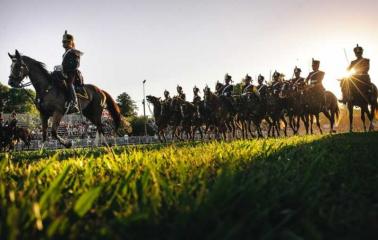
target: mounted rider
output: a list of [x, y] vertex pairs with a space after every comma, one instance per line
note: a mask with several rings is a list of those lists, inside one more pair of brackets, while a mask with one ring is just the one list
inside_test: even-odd
[[172, 99], [170, 96], [170, 92], [167, 90], [165, 90], [164, 93], [164, 98], [163, 103], [168, 103], [169, 105]]
[[186, 100], [186, 96], [183, 91], [182, 87], [178, 85], [176, 89], [178, 94], [178, 97], [182, 99], [184, 102]]
[[301, 89], [305, 86], [305, 79], [301, 77], [301, 74], [302, 70], [296, 66], [294, 69], [294, 78], [290, 80], [294, 87], [295, 86]]
[[[372, 89], [373, 85], [372, 85], [370, 77], [368, 73], [370, 68], [370, 60], [366, 58], [363, 58], [363, 48], [357, 44], [357, 45], [354, 49], [355, 57], [356, 55], [356, 60], [353, 60], [348, 67], [347, 70], [352, 73], [350, 80], [354, 80], [354, 84], [358, 89], [360, 91], [367, 97], [369, 97], [372, 91]], [[342, 100], [339, 101], [345, 104], [348, 99], [347, 88], [346, 84], [342, 84]]]
[[233, 90], [233, 85], [231, 84], [232, 80], [232, 78], [227, 72], [224, 79], [225, 83], [222, 88], [218, 90], [219, 95], [223, 96], [228, 97], [228, 98], [232, 96]]
[[264, 84], [265, 77], [260, 74], [258, 77], [258, 84], [256, 89], [258, 94], [259, 94], [260, 98], [265, 98], [267, 93], [267, 86], [268, 85]]
[[271, 86], [273, 90], [273, 92], [274, 94], [278, 94], [280, 92], [282, 84], [282, 80], [281, 75], [279, 72], [276, 71], [273, 73]]
[[248, 95], [254, 92], [255, 90], [255, 88], [253, 84], [252, 83], [252, 79], [250, 75], [249, 77], [248, 73], [243, 80], [244, 82], [244, 84], [242, 88], [242, 95]]
[[323, 86], [322, 82], [324, 78], [325, 72], [319, 70], [320, 62], [319, 60], [312, 59], [312, 67], [313, 71], [309, 73], [309, 74], [305, 81], [308, 85], [307, 89], [312, 97], [315, 97], [321, 100], [321, 104], [323, 105], [325, 101], [325, 90]]
[[199, 93], [200, 89], [198, 87], [194, 86], [193, 91], [193, 104], [196, 105], [200, 104], [201, 102], [201, 96], [200, 98]]
[[69, 113], [74, 113], [79, 111], [78, 103], [76, 93], [75, 86], [79, 87], [83, 86], [83, 78], [81, 73], [78, 69], [80, 65], [80, 57], [84, 54], [75, 48], [74, 38], [73, 35], [69, 34], [65, 31], [62, 42], [65, 53], [63, 54], [63, 58], [62, 65], [55, 67], [55, 70], [61, 70], [66, 82], [67, 86], [67, 92], [68, 98], [67, 105]]

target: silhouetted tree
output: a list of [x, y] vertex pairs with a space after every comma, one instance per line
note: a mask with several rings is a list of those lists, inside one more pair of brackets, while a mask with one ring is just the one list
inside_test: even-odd
[[136, 116], [137, 106], [134, 100], [132, 100], [130, 96], [126, 92], [122, 92], [117, 98], [116, 101], [120, 108], [121, 112], [122, 115], [126, 117]]

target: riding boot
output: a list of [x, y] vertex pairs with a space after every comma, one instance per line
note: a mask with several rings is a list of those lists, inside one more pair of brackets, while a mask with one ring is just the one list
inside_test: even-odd
[[68, 86], [69, 94], [70, 99], [68, 107], [69, 107], [68, 113], [74, 113], [79, 112], [79, 110], [77, 98], [76, 92], [73, 84], [72, 84]]

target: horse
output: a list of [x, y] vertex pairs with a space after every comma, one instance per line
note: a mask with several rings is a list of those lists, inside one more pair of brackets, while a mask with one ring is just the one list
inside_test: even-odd
[[[218, 96], [212, 92], [208, 86], [206, 86], [203, 91], [204, 93], [204, 112], [203, 117], [204, 115], [204, 121], [206, 125], [205, 132], [205, 134], [209, 132], [207, 131], [214, 128], [216, 137], [218, 137], [219, 132], [220, 133], [222, 134], [224, 139], [226, 139], [226, 134], [227, 128], [225, 123], [227, 118], [227, 114]], [[208, 135], [209, 140], [210, 139], [210, 135]]]
[[[349, 122], [350, 124], [349, 131], [353, 133], [353, 109], [356, 105], [356, 107], [360, 107], [361, 111], [361, 119], [363, 123], [364, 131], [366, 132], [365, 114], [367, 115], [369, 120], [370, 120], [369, 131], [375, 130], [373, 124], [374, 115], [377, 111], [378, 114], [378, 107], [377, 96], [378, 98], [377, 87], [371, 82], [371, 92], [370, 96], [366, 96], [365, 92], [362, 88], [367, 87], [363, 82], [355, 77], [349, 77], [341, 80], [340, 86], [345, 95], [346, 99], [346, 104], [348, 109], [349, 115]], [[368, 110], [370, 105], [370, 111]]]
[[284, 124], [284, 133], [286, 137], [287, 135], [287, 122], [284, 116], [284, 110], [286, 110], [286, 102], [282, 101], [284, 100], [279, 97], [279, 92], [280, 90], [274, 88], [273, 86], [269, 86], [268, 88], [267, 86], [266, 103], [266, 115], [265, 119], [268, 123], [269, 124], [268, 135], [269, 137], [272, 133], [273, 138], [275, 135], [275, 131], [277, 134], [277, 136], [280, 136], [280, 120], [282, 120]]
[[31, 140], [31, 133], [29, 129], [21, 127], [16, 127], [14, 131], [14, 140], [16, 141], [16, 145], [21, 139], [24, 144], [25, 145], [21, 148], [24, 149], [24, 147], [27, 147], [28, 150], [30, 148]]
[[289, 125], [295, 135], [299, 132], [300, 123], [301, 118], [305, 125], [309, 124], [305, 121], [304, 112], [304, 101], [303, 92], [299, 86], [295, 84], [294, 84], [290, 81], [285, 81], [282, 86], [281, 91], [279, 94], [279, 97], [286, 100], [286, 107], [287, 113], [289, 120]]
[[223, 110], [226, 115], [225, 118], [225, 123], [227, 130], [231, 131], [232, 135], [232, 138], [235, 138], [236, 134], [236, 129], [235, 120], [236, 114], [235, 107], [235, 103], [233, 97], [228, 97], [221, 94], [222, 89], [224, 88], [224, 84], [217, 82], [215, 86], [215, 95], [217, 95], [221, 103], [222, 107]]
[[153, 112], [155, 120], [155, 123], [158, 129], [157, 130], [158, 138], [160, 142], [167, 142], [167, 140], [165, 134], [165, 130], [167, 129], [169, 121], [169, 115], [166, 111], [166, 110], [163, 106], [161, 99], [158, 97], [156, 97], [149, 95], [147, 96], [146, 97], [147, 101], [151, 103], [154, 107]]
[[248, 132], [252, 138], [254, 137], [251, 126], [253, 122], [254, 126], [255, 125], [258, 137], [263, 137], [261, 129], [261, 123], [264, 118], [266, 114], [266, 105], [264, 101], [258, 93], [255, 92], [242, 95], [234, 98], [236, 103], [237, 109], [237, 118], [241, 123], [242, 138], [248, 138]]
[[185, 133], [188, 140], [190, 139], [194, 140], [194, 134], [192, 127], [194, 124], [197, 113], [197, 109], [195, 105], [191, 103], [186, 101], [179, 97], [174, 97], [172, 100], [171, 105], [173, 109], [180, 109], [181, 117], [181, 124], [182, 128]]
[[[62, 118], [66, 112], [65, 104], [67, 99], [66, 98], [65, 90], [61, 83], [54, 81], [51, 73], [47, 71], [44, 64], [27, 56], [22, 55], [16, 50], [14, 55], [8, 54], [12, 61], [11, 70], [8, 83], [12, 88], [22, 88], [28, 85], [21, 82], [28, 76], [36, 92], [36, 104], [37, 108], [40, 113], [40, 117], [42, 124], [42, 128], [43, 144], [47, 139], [47, 133], [48, 121], [52, 116], [52, 130], [51, 128], [52, 137], [58, 140], [61, 144], [67, 148], [72, 147], [72, 142], [59, 136], [57, 132], [58, 127]], [[107, 108], [113, 120], [116, 134], [120, 136], [124, 136], [124, 130], [127, 130], [127, 123], [121, 116], [119, 107], [110, 95], [105, 91], [91, 84], [86, 84], [83, 86], [84, 94], [78, 94], [78, 102], [81, 113], [93, 123], [97, 128], [97, 135], [101, 138], [104, 134], [103, 127], [101, 121], [101, 116], [104, 109]]]

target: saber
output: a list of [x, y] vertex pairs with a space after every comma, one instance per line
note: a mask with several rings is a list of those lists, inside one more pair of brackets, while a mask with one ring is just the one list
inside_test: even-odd
[[344, 54], [347, 62], [349, 64], [350, 61], [349, 61], [347, 53], [345, 48], [342, 50], [344, 50]]

